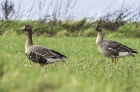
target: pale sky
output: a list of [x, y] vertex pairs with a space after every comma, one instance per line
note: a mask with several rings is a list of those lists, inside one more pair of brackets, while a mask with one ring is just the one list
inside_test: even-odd
[[[74, 16], [79, 16], [76, 18], [81, 17], [96, 17], [96, 18], [100, 16], [101, 16], [102, 13], [110, 7], [110, 11], [113, 11], [111, 10], [116, 9], [122, 6], [122, 5], [124, 1], [124, 5], [130, 5], [134, 4], [135, 7], [139, 7], [137, 6], [140, 5], [140, 1], [138, 0], [77, 0], [76, 6], [73, 10], [75, 11], [72, 13], [76, 15]], [[39, 9], [38, 7], [39, 1], [43, 1], [44, 0], [10, 0], [13, 1], [15, 4], [16, 9], [18, 7], [18, 3], [20, 3], [22, 1], [21, 9], [20, 9], [22, 14], [24, 12], [30, 10], [31, 7], [34, 1], [35, 1], [35, 5], [33, 7], [32, 13], [30, 15], [28, 19], [35, 19], [37, 18], [39, 14], [38, 15]], [[30, 12], [26, 13], [22, 19], [27, 19], [29, 13]], [[45, 0], [48, 2], [44, 5], [47, 6], [48, 6], [48, 3], [49, 5], [51, 0]], [[41, 12], [44, 13], [46, 8], [44, 6], [44, 10]], [[57, 1], [61, 1], [65, 2], [65, 0], [59, 0]], [[54, 2], [58, 0], [53, 0]], [[2, 0], [0, 0], [0, 1], [4, 1]], [[51, 4], [54, 5], [54, 3]], [[71, 0], [74, 1], [76, 0]]]

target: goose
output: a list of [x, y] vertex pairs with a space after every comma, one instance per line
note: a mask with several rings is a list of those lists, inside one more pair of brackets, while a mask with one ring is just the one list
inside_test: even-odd
[[98, 33], [96, 40], [96, 44], [98, 49], [100, 53], [107, 57], [112, 58], [112, 62], [116, 63], [116, 58], [119, 58], [127, 56], [131, 56], [135, 57], [136, 56], [132, 53], [138, 53], [136, 50], [131, 48], [127, 46], [122, 44], [122, 43], [116, 41], [110, 40], [104, 40], [101, 26], [99, 24], [97, 25], [96, 25], [95, 29]]
[[54, 50], [52, 50], [43, 46], [35, 45], [34, 44], [32, 38], [32, 29], [31, 25], [26, 25], [21, 28], [19, 29], [21, 30], [25, 30], [27, 33], [27, 37], [25, 45], [25, 53], [28, 59], [32, 61], [40, 64], [40, 66], [42, 66], [53, 63], [58, 62], [67, 62], [63, 59], [68, 57], [64, 55], [63, 55], [60, 53]]

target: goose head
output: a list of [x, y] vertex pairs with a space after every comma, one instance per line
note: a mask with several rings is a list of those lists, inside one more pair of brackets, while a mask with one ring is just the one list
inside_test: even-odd
[[99, 32], [103, 31], [102, 30], [101, 26], [99, 24], [95, 26], [95, 30]]
[[20, 30], [31, 31], [32, 29], [31, 25], [26, 25], [21, 28], [20, 29]]

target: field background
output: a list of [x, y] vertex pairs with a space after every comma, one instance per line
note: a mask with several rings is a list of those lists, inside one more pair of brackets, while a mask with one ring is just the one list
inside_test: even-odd
[[[60, 52], [69, 57], [66, 63], [61, 62], [45, 66], [46, 67], [39, 67], [39, 65], [28, 60], [25, 55], [24, 50], [24, 46], [26, 38], [26, 34], [18, 35], [11, 32], [9, 35], [6, 33], [0, 36], [0, 92], [140, 92], [140, 58], [138, 53], [135, 58], [131, 57], [127, 57], [118, 59], [116, 64], [112, 63], [110, 59], [103, 56], [99, 53], [95, 44], [95, 37], [49, 37], [37, 36], [33, 35], [33, 39], [35, 44], [42, 45]], [[136, 49], [139, 53], [140, 51], [139, 47], [140, 43], [140, 38], [130, 38], [122, 37], [120, 38], [113, 35], [107, 35], [106, 33], [105, 39], [111, 39], [122, 42], [124, 44]]]
[[[85, 10], [84, 5], [80, 5], [79, 1], [81, 2], [81, 0], [50, 0], [31, 0], [24, 7], [25, 0], [0, 0], [0, 92], [140, 92], [140, 56], [138, 53], [135, 58], [131, 57], [126, 57], [118, 59], [116, 64], [112, 63], [110, 58], [105, 57], [99, 53], [96, 46], [95, 41], [97, 33], [94, 29], [97, 24], [100, 24], [102, 28], [105, 35], [105, 39], [110, 39], [115, 40], [133, 48], [140, 52], [140, 5], [136, 6], [139, 2], [132, 3], [128, 0], [131, 4], [125, 4], [125, 0], [116, 7], [115, 5], [118, 0], [114, 0], [113, 2], [107, 2], [108, 4], [104, 4], [105, 8], [100, 13], [99, 7], [103, 8], [100, 2], [98, 1], [100, 6], [94, 2], [91, 9]], [[28, 60], [25, 54], [24, 48], [26, 37], [25, 32], [18, 29], [26, 25], [31, 25], [33, 29], [33, 40], [35, 44], [45, 46], [52, 49], [60, 52], [68, 57], [67, 62], [61, 62], [48, 65], [41, 67], [39, 65]], [[77, 8], [81, 6], [83, 9], [80, 10]], [[96, 9], [92, 9], [93, 6]], [[98, 12], [94, 11], [97, 10]]]

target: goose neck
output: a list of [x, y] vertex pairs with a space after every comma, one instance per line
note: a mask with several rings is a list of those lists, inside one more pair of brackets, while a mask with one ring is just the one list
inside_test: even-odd
[[99, 31], [96, 39], [96, 44], [100, 44], [103, 40], [103, 35], [102, 31]]
[[27, 31], [27, 35], [26, 42], [25, 46], [29, 46], [28, 47], [33, 45], [32, 36], [32, 31]]

